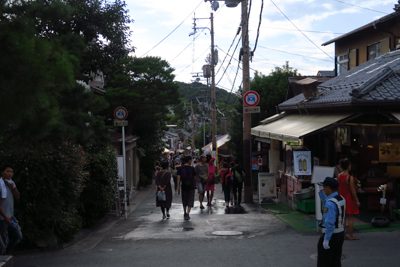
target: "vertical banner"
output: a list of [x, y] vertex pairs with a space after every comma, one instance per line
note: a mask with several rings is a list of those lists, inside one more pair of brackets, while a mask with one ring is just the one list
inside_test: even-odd
[[259, 173], [258, 174], [258, 183], [259, 199], [259, 203], [261, 204], [263, 199], [267, 198], [276, 197], [276, 183], [275, 174], [273, 173], [267, 173], [261, 172]]
[[311, 167], [311, 162], [312, 160], [311, 155], [311, 151], [293, 151], [294, 170], [294, 174], [297, 175], [310, 175], [312, 174]]
[[252, 158], [252, 170], [259, 170], [259, 166], [257, 165], [258, 159], [258, 157], [254, 156]]

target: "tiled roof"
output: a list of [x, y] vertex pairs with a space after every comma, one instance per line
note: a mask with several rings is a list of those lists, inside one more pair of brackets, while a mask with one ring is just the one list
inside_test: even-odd
[[371, 60], [351, 70], [321, 84], [318, 87], [321, 96], [313, 98], [305, 99], [303, 94], [298, 95], [280, 104], [279, 107], [283, 109], [296, 106], [311, 108], [321, 105], [332, 104], [347, 104], [375, 102], [389, 102], [398, 101], [400, 104], [400, 50], [389, 52], [373, 60]]
[[318, 74], [321, 76], [335, 76], [335, 71], [333, 70], [327, 70], [329, 71], [325, 70], [322, 70], [318, 71]]

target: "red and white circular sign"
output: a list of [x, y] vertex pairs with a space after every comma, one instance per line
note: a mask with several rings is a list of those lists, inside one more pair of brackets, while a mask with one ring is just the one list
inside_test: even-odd
[[243, 97], [244, 104], [250, 107], [256, 106], [259, 103], [260, 99], [260, 98], [257, 92], [253, 91], [249, 91], [245, 93]]
[[120, 120], [125, 120], [127, 118], [128, 114], [128, 112], [126, 108], [122, 107], [117, 107], [114, 111], [114, 115], [115, 119]]

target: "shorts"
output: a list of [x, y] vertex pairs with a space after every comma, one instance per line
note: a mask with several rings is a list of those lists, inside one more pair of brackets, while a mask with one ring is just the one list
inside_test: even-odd
[[182, 190], [181, 193], [182, 201], [182, 205], [185, 207], [193, 207], [194, 205], [194, 200], [195, 190], [193, 189], [189, 190]]
[[198, 193], [204, 193], [206, 188], [207, 183], [197, 182], [197, 185]]

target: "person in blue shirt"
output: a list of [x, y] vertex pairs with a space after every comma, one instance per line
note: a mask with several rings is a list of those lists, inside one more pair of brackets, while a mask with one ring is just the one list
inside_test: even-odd
[[345, 207], [346, 203], [343, 197], [338, 194], [337, 192], [339, 184], [335, 178], [326, 177], [322, 184], [319, 184], [319, 193], [323, 206], [323, 214], [321, 226], [322, 230], [322, 234], [318, 243], [318, 256], [317, 267], [341, 267], [341, 262], [342, 248], [344, 240], [344, 230], [343, 226], [345, 213]]

